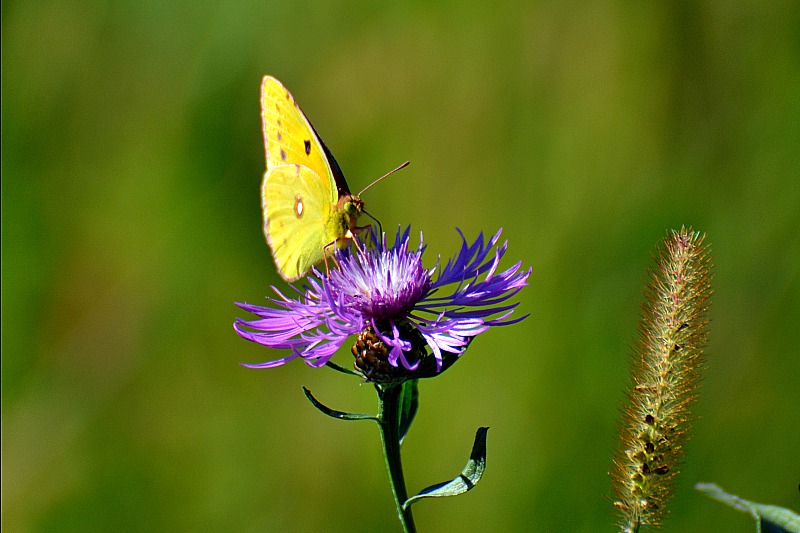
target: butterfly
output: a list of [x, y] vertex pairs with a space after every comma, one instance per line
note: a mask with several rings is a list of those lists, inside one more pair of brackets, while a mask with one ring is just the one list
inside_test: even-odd
[[331, 153], [287, 89], [275, 78], [268, 75], [263, 77], [261, 87], [261, 104], [262, 126], [266, 156], [266, 168], [261, 187], [263, 230], [279, 273], [287, 281], [295, 281], [305, 275], [313, 266], [332, 254], [336, 248], [346, 246], [358, 230], [357, 221], [363, 210], [364, 204], [359, 195], [351, 194], [341, 169]]

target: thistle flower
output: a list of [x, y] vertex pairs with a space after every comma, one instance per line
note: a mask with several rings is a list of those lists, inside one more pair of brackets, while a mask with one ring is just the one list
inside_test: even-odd
[[689, 427], [689, 407], [695, 399], [695, 390], [707, 334], [707, 322], [705, 315], [710, 295], [710, 262], [704, 242], [705, 236], [682, 227], [681, 232], [674, 232], [665, 240], [647, 288], [647, 300], [639, 327], [640, 337], [631, 361], [631, 386], [623, 413], [620, 446], [615, 456], [612, 470], [613, 486], [617, 499], [614, 503], [621, 518], [620, 526], [623, 532], [637, 532], [642, 525], [658, 527], [666, 511], [665, 504], [671, 493]]
[[273, 287], [279, 298], [270, 298], [271, 308], [237, 302], [239, 307], [258, 316], [257, 321], [235, 320], [234, 329], [245, 339], [276, 349], [291, 350], [284, 358], [257, 364], [244, 364], [250, 368], [272, 368], [299, 357], [312, 367], [324, 366], [351, 335], [359, 335], [353, 351], [356, 356], [356, 367], [369, 381], [402, 380], [408, 377], [426, 377], [440, 372], [464, 351], [473, 338], [491, 327], [514, 323], [526, 317], [508, 320], [517, 303], [505, 303], [525, 285], [532, 270], [520, 271], [521, 262], [502, 272], [497, 272], [498, 265], [507, 248], [507, 242], [498, 246], [500, 230], [486, 244], [482, 233], [470, 246], [462, 235], [462, 249], [437, 273], [440, 264], [431, 269], [423, 268], [422, 257], [425, 250], [420, 233], [420, 243], [416, 250], [409, 250], [409, 228], [398, 232], [393, 245], [387, 246], [385, 233], [380, 239], [374, 238], [375, 247], [351, 253], [347, 250], [336, 251], [335, 261], [338, 266], [325, 275], [315, 269], [302, 290], [292, 287], [299, 294], [296, 299], [289, 298]]

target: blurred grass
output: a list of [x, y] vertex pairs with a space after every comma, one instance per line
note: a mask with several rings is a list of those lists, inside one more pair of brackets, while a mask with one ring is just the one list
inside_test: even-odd
[[335, 375], [296, 364], [269, 371], [244, 370], [236, 363], [277, 357], [233, 335], [234, 301], [259, 302], [277, 278], [260, 229], [258, 189], [263, 167], [257, 85], [264, 72], [274, 74], [290, 88], [338, 158], [354, 191], [408, 158], [412, 167], [367, 192], [365, 200], [386, 228], [408, 223], [424, 232], [432, 253], [450, 254], [457, 246], [456, 226], [469, 236], [503, 227], [510, 242], [509, 259], [534, 266], [532, 285], [521, 294], [525, 323], [482, 337], [453, 371], [421, 386], [422, 411], [403, 449], [411, 492], [461, 470], [477, 426], [491, 426], [487, 474], [479, 489], [459, 498], [416, 506], [420, 530], [579, 531], [613, 530], [607, 473], [645, 272], [658, 239], [684, 224], [708, 233], [716, 264], [708, 365], [695, 424], [667, 531], [749, 531], [749, 522], [690, 490], [696, 481], [711, 481], [758, 501], [797, 509], [800, 383], [800, 231], [800, 12], [796, 3], [671, 2], [649, 5], [506, 3], [486, 11], [484, 4], [446, 2], [401, 4], [316, 2], [70, 2], [3, 2], [2, 6], [2, 528], [9, 531], [125, 530], [376, 531], [397, 527], [374, 427], [327, 420], [309, 406], [299, 388], [304, 384], [331, 407], [374, 410], [373, 392]]

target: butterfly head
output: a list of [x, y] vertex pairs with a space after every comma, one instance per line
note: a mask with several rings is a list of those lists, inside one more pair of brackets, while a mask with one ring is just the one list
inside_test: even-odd
[[357, 221], [363, 211], [364, 202], [358, 196], [350, 194], [345, 194], [340, 196], [338, 201], [334, 209], [334, 214], [328, 222], [328, 234], [332, 236], [337, 240], [343, 238], [348, 241], [358, 230]]
[[343, 212], [347, 214], [351, 218], [354, 223], [363, 211], [364, 203], [358, 196], [352, 195], [345, 195], [344, 197], [340, 198], [339, 203]]

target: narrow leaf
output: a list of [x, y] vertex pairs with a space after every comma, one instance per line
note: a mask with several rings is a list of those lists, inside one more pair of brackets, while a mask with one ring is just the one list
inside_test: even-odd
[[697, 483], [695, 488], [709, 496], [709, 497], [750, 515], [755, 519], [757, 532], [780, 533], [800, 533], [800, 516], [792, 511], [778, 506], [754, 503], [725, 492], [718, 486], [712, 483]]
[[376, 416], [372, 415], [357, 413], [349, 413], [332, 409], [319, 402], [312, 394], [310, 390], [303, 386], [303, 390], [306, 396], [315, 407], [323, 413], [333, 418], [344, 420], [372, 420], [378, 422], [380, 421]]
[[424, 489], [414, 496], [410, 498], [402, 505], [405, 510], [418, 500], [425, 498], [435, 498], [459, 495], [472, 489], [480, 480], [486, 468], [486, 443], [488, 428], [482, 427], [477, 431], [469, 461], [461, 474], [452, 480], [436, 484]]
[[402, 385], [402, 389], [399, 400], [399, 440], [402, 445], [402, 443], [414, 419], [418, 409], [418, 379], [405, 381]]
[[336, 364], [331, 361], [329, 361], [324, 365], [332, 369], [345, 374], [356, 376], [360, 377], [361, 375], [353, 370], [347, 369]]

